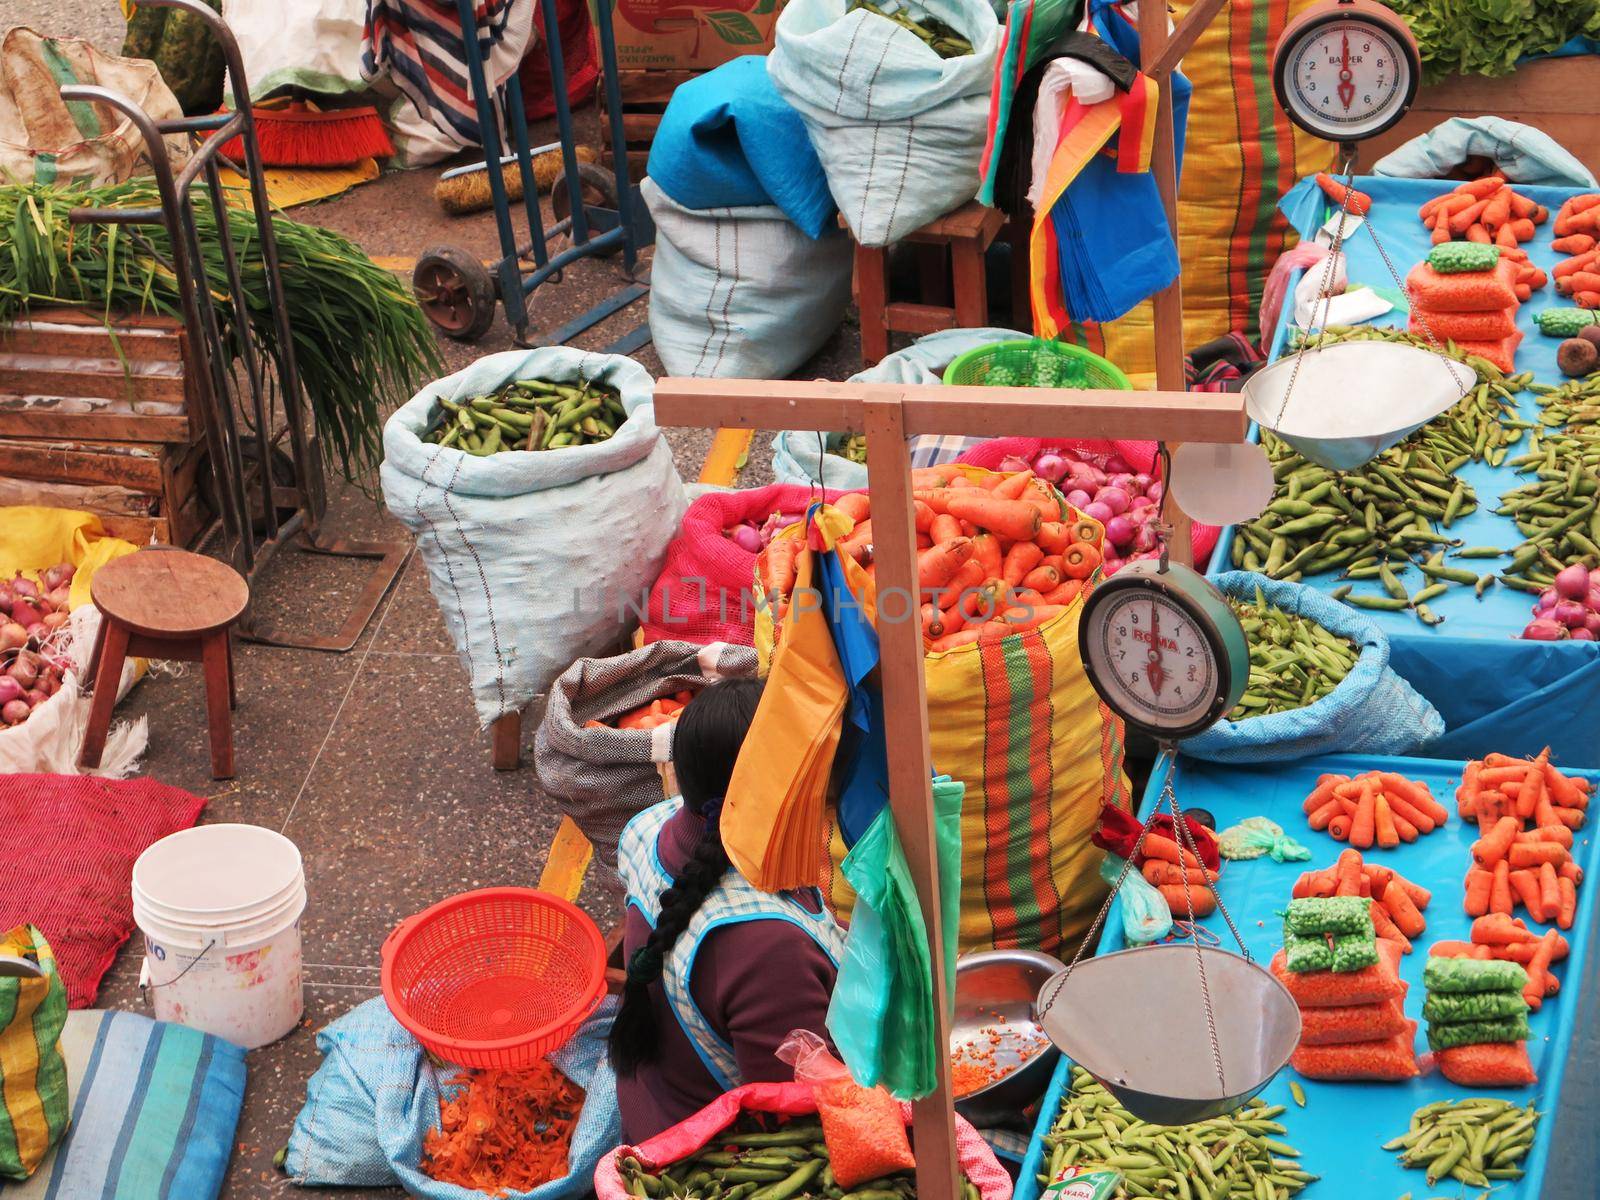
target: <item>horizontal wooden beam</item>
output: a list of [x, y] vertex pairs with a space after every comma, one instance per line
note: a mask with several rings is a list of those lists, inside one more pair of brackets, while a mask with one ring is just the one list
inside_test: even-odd
[[1143, 67], [1144, 73], [1162, 84], [1179, 66], [1182, 60], [1202, 32], [1209, 26], [1229, 0], [1195, 0], [1183, 18], [1176, 24], [1166, 44], [1150, 63]]
[[1218, 393], [1045, 389], [934, 385], [842, 383], [825, 381], [664, 378], [655, 387], [655, 419], [663, 426], [744, 428], [773, 430], [802, 429], [857, 433], [865, 430], [865, 401], [899, 400], [906, 434], [1060, 437], [1238, 444], [1245, 439], [1249, 422], [1240, 393]]

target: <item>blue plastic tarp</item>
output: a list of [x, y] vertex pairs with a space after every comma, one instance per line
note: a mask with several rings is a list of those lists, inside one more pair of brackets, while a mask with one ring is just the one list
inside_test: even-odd
[[779, 94], [768, 76], [765, 56], [748, 55], [733, 60], [680, 86], [674, 93], [652, 142], [647, 172], [666, 196], [689, 210], [773, 205], [809, 236], [816, 239], [834, 227], [837, 208], [801, 117]]
[[[1445, 717], [1446, 734], [1418, 752], [1475, 757], [1493, 751], [1524, 754], [1549, 744], [1557, 760], [1565, 765], [1600, 766], [1600, 643], [1539, 643], [1516, 640], [1530, 616], [1531, 596], [1498, 585], [1477, 599], [1470, 588], [1456, 587], [1429, 604], [1445, 623], [1429, 629], [1408, 612], [1373, 611], [1366, 614], [1390, 637], [1392, 665]], [[1355, 183], [1374, 200], [1369, 220], [1401, 277], [1432, 248], [1417, 210], [1426, 201], [1455, 187], [1454, 182], [1365, 176]], [[1477, 492], [1480, 507], [1449, 530], [1467, 545], [1515, 546], [1523, 539], [1512, 521], [1493, 514], [1499, 495], [1527, 480], [1509, 468], [1470, 462], [1459, 473]], [[1521, 307], [1517, 322], [1525, 337], [1516, 355], [1517, 370], [1532, 370], [1540, 383], [1557, 384], [1563, 381], [1554, 361], [1558, 340], [1541, 335], [1533, 318], [1538, 312], [1570, 303], [1547, 286]], [[1361, 228], [1345, 247], [1350, 281], [1393, 291], [1395, 285], [1371, 236]], [[1279, 205], [1303, 236], [1333, 212], [1312, 180], [1302, 180]], [[1550, 249], [1552, 221], [1539, 228], [1537, 239], [1526, 247], [1533, 262], [1549, 272], [1564, 256]], [[1518, 191], [1555, 211], [1574, 190], [1519, 185]], [[1234, 530], [1227, 529], [1212, 560], [1214, 574], [1229, 569]], [[1271, 350], [1274, 359], [1282, 355], [1292, 314], [1287, 304]], [[1335, 572], [1303, 581], [1325, 593], [1341, 583]], [[1404, 328], [1408, 315], [1397, 310], [1371, 323]], [[1538, 409], [1530, 392], [1519, 398], [1521, 416], [1535, 420]], [[1505, 560], [1470, 560], [1467, 565], [1489, 571]]]
[[[1595, 1028], [1579, 1024], [1580, 1003], [1600, 979], [1590, 963], [1597, 920], [1595, 888], [1580, 888], [1578, 920], [1567, 934], [1571, 956], [1554, 968], [1563, 988], [1529, 1017], [1534, 1037], [1526, 1044], [1539, 1080], [1530, 1087], [1484, 1090], [1453, 1085], [1436, 1071], [1403, 1083], [1324, 1082], [1305, 1079], [1286, 1066], [1261, 1095], [1270, 1104], [1284, 1104], [1282, 1141], [1299, 1149], [1301, 1166], [1322, 1178], [1309, 1194], [1351, 1197], [1457, 1194], [1461, 1189], [1425, 1188], [1421, 1171], [1403, 1169], [1381, 1143], [1406, 1131], [1413, 1110], [1426, 1103], [1492, 1094], [1518, 1104], [1535, 1103], [1543, 1115], [1520, 1181], [1504, 1181], [1493, 1191], [1497, 1200], [1540, 1200], [1591, 1195], [1600, 1160], [1600, 1146], [1582, 1120], [1563, 1121], [1567, 1092], [1593, 1093], [1594, 1081], [1566, 1070], [1570, 1058], [1594, 1058]], [[1463, 876], [1477, 828], [1456, 818], [1450, 798], [1462, 774], [1458, 761], [1330, 755], [1290, 764], [1245, 766], [1179, 761], [1174, 785], [1181, 806], [1210, 810], [1219, 831], [1249, 816], [1267, 816], [1313, 850], [1311, 862], [1278, 864], [1269, 857], [1226, 863], [1217, 887], [1253, 958], [1264, 964], [1281, 945], [1282, 915], [1300, 872], [1332, 865], [1343, 847], [1326, 834], [1308, 830], [1301, 804], [1321, 773], [1394, 770], [1425, 784], [1452, 809], [1448, 824], [1426, 837], [1381, 854], [1383, 863], [1434, 894], [1424, 913], [1429, 928], [1399, 969], [1411, 987], [1403, 1003], [1407, 1017], [1419, 1021], [1415, 1043], [1419, 1055], [1427, 1050], [1421, 977], [1428, 945], [1444, 939], [1467, 940], [1471, 921], [1462, 908]], [[1015, 1200], [1036, 1200], [1044, 1146], [1037, 1135], [1021, 1170]], [[1589, 876], [1600, 868], [1600, 840], [1581, 835], [1574, 851]], [[1119, 907], [1113, 905], [1097, 953], [1123, 950]], [[1059, 1111], [1060, 1086], [1070, 1065], [1064, 1061], [1039, 1116], [1041, 1134]], [[1201, 921], [1227, 951], [1237, 948], [1220, 912]], [[1162, 780], [1158, 774], [1147, 789], [1140, 816], [1154, 812]], [[1290, 1080], [1303, 1087], [1307, 1101], [1303, 1109], [1289, 1095]], [[1196, 1012], [1196, 1037], [1205, 1036]]]

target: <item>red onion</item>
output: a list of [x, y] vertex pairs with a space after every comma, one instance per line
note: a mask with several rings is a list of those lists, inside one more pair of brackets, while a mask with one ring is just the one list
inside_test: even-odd
[[1591, 611], [1585, 616], [1584, 626], [1589, 632], [1600, 634], [1600, 612]]
[[1133, 498], [1130, 503], [1129, 510], [1129, 514], [1141, 513], [1148, 509], [1155, 509], [1155, 503], [1147, 496], [1141, 495]]
[[1154, 530], [1147, 524], [1139, 526], [1136, 530], [1133, 544], [1136, 551], [1147, 553], [1156, 549], [1156, 536]]
[[753, 554], [759, 553], [764, 547], [763, 541], [760, 531], [742, 523], [731, 531], [731, 540], [742, 549]]
[[38, 598], [41, 591], [35, 583], [19, 574], [11, 581], [11, 589], [16, 596], [32, 598]]
[[7, 675], [0, 675], [0, 704], [4, 704], [23, 697], [26, 689], [15, 679]]
[[1568, 599], [1564, 599], [1557, 602], [1551, 611], [1550, 618], [1570, 628], [1577, 626], [1581, 626], [1588, 611], [1586, 607], [1578, 601]]
[[1528, 623], [1521, 635], [1522, 639], [1545, 641], [1565, 640], [1571, 636], [1567, 627], [1553, 620], [1537, 619]]
[[30, 642], [36, 646], [41, 645], [50, 633], [50, 627], [45, 625], [42, 620], [29, 626], [27, 631]]
[[56, 694], [62, 685], [62, 679], [54, 673], [47, 672], [40, 678], [37, 689], [43, 691], [46, 696], [52, 696]]
[[1113, 453], [1107, 460], [1105, 470], [1111, 474], [1131, 473], [1132, 467], [1122, 455]]
[[70, 563], [62, 562], [44, 572], [42, 576], [46, 590], [53, 590], [64, 585], [69, 584], [75, 575], [76, 568]]
[[19, 597], [12, 605], [12, 620], [26, 628], [39, 622], [43, 617], [45, 610], [41, 604]]
[[1069, 461], [1061, 455], [1051, 452], [1047, 452], [1040, 455], [1035, 461], [1033, 468], [1037, 476], [1052, 484], [1060, 482], [1067, 473], [1069, 468]]
[[70, 585], [63, 584], [52, 590], [45, 597], [46, 604], [59, 611], [68, 611], [70, 607]]
[[1136, 473], [1133, 478], [1134, 485], [1141, 493], [1147, 492], [1150, 486], [1154, 481], [1152, 476], [1147, 473]]
[[27, 632], [25, 627], [15, 622], [0, 623], [0, 652], [21, 648], [27, 644]]
[[1159, 504], [1164, 494], [1164, 486], [1160, 479], [1152, 482], [1146, 490], [1146, 495], [1153, 501]]
[[1590, 584], [1591, 588], [1595, 588], [1600, 587], [1600, 566], [1590, 570], [1589, 574], [1590, 578]]
[[9, 614], [14, 595], [8, 582], [0, 582], [0, 618]]
[[1130, 497], [1124, 488], [1116, 486], [1109, 486], [1100, 490], [1095, 499], [1108, 507], [1115, 516], [1125, 513], [1129, 506]]
[[1134, 523], [1124, 516], [1114, 516], [1105, 522], [1105, 537], [1114, 546], [1120, 549], [1128, 546], [1133, 542], [1136, 531]]
[[1075, 488], [1066, 493], [1066, 499], [1069, 505], [1080, 510], [1084, 509], [1087, 505], [1091, 503], [1093, 498], [1090, 493], [1080, 488]]
[[1595, 633], [1587, 628], [1580, 627], [1570, 631], [1570, 640], [1591, 641], [1595, 641], [1596, 637]]
[[1589, 571], [1580, 562], [1562, 569], [1555, 577], [1554, 588], [1562, 598], [1576, 600], [1583, 598], [1589, 589]]
[[1129, 472], [1109, 473], [1107, 481], [1110, 486], [1129, 492], [1136, 490], [1134, 486], [1134, 476]]
[[34, 708], [43, 703], [49, 698], [48, 694], [39, 688], [29, 689], [25, 696], [25, 700], [29, 704], [30, 708]]
[[1032, 465], [1028, 460], [1016, 455], [1007, 455], [1000, 462], [998, 469], [1001, 473], [1015, 473], [1032, 469]]
[[0, 718], [6, 725], [18, 725], [27, 719], [31, 711], [27, 702], [22, 699], [14, 699], [0, 706]]
[[36, 656], [25, 650], [20, 652], [7, 670], [7, 674], [13, 678], [25, 688], [31, 688], [37, 679], [38, 671], [38, 661]]
[[1082, 508], [1085, 515], [1103, 524], [1107, 523], [1115, 514], [1103, 501], [1095, 500]]

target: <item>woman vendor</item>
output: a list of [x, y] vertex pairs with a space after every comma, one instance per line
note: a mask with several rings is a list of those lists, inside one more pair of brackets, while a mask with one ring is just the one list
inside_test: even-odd
[[756, 679], [732, 679], [708, 685], [681, 711], [673, 737], [673, 764], [682, 798], [665, 801], [635, 816], [620, 836], [619, 867], [627, 893], [625, 940], [627, 979], [609, 1046], [626, 1140], [635, 1145], [698, 1111], [729, 1088], [752, 1082], [788, 1080], [793, 1071], [773, 1055], [791, 1029], [822, 1030], [844, 937], [816, 890], [763, 894], [730, 867], [717, 822], [733, 767], [756, 711], [763, 685]]

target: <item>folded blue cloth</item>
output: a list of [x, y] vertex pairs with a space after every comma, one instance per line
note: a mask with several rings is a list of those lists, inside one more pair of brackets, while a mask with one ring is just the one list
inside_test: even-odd
[[765, 56], [751, 55], [738, 58], [682, 85], [675, 91], [652, 142], [647, 172], [666, 196], [685, 208], [698, 211], [724, 207], [774, 206], [813, 239], [834, 227], [837, 210], [822, 168], [799, 114], [780, 96], [768, 78]]

